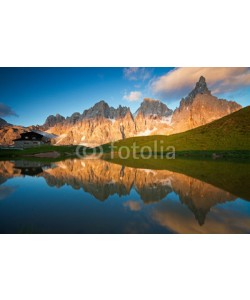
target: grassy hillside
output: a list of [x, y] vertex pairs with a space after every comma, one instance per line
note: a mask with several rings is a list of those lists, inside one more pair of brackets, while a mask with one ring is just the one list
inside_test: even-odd
[[[169, 136], [159, 135], [151, 136], [135, 137], [115, 142], [116, 150], [117, 151], [123, 146], [132, 147], [135, 142], [138, 147], [136, 150], [137, 153], [156, 152], [164, 151], [162, 152], [167, 152], [167, 146], [174, 146], [176, 152], [180, 155], [192, 154], [194, 156], [204, 156], [205, 152], [210, 158], [214, 151], [219, 154], [223, 151], [223, 157], [237, 157], [244, 158], [250, 156], [250, 106], [225, 117], [208, 124], [189, 131]], [[12, 150], [10, 149], [0, 150], [0, 159], [24, 157], [31, 156], [40, 153], [50, 152], [54, 151], [60, 153], [60, 159], [76, 156], [76, 146], [44, 146], [40, 147], [21, 150]], [[110, 152], [110, 143], [103, 145], [105, 152]], [[87, 150], [91, 155], [91, 148]], [[148, 148], [142, 148], [146, 146]]]
[[[159, 151], [161, 146], [165, 149], [169, 146], [174, 146], [176, 151], [210, 151], [219, 150], [223, 151], [232, 150], [250, 150], [250, 106], [249, 106], [234, 113], [215, 121], [205, 125], [185, 132], [167, 136], [159, 135], [128, 138], [128, 139], [118, 141], [114, 144], [118, 149], [123, 146], [131, 147], [135, 142], [139, 147], [137, 152], [145, 152], [150, 151], [147, 149], [142, 149], [142, 147], [147, 146], [154, 151], [154, 145], [157, 140], [157, 151]], [[108, 152], [110, 148], [110, 144], [106, 144], [103, 148]]]
[[25, 157], [33, 158], [31, 157], [37, 154], [46, 153], [57, 152], [58, 154], [58, 158], [46, 158], [38, 158], [32, 157], [35, 159], [43, 161], [43, 160], [54, 161], [60, 160], [65, 158], [72, 157], [76, 156], [76, 147], [78, 146], [62, 146], [44, 145], [44, 146], [29, 148], [23, 150], [9, 149], [1, 149], [0, 152], [0, 160], [11, 159], [16, 159]]

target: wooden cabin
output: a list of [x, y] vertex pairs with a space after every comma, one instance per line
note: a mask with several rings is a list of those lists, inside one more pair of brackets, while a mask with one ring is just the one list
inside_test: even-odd
[[13, 140], [15, 148], [26, 148], [37, 147], [46, 144], [51, 144], [51, 139], [55, 137], [54, 135], [50, 134], [40, 131], [32, 131], [28, 132], [22, 133], [20, 138]]

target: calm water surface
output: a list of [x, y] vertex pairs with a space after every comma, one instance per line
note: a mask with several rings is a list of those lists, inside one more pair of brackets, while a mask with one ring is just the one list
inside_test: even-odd
[[[10, 161], [0, 162], [0, 233], [250, 233], [250, 204], [248, 196], [240, 198], [241, 193], [234, 190], [233, 194], [226, 190], [196, 178], [168, 170], [156, 170], [127, 167], [101, 160], [93, 160], [89, 159], [79, 160], [73, 159], [50, 164], [24, 161]], [[234, 184], [229, 182], [228, 186]], [[228, 180], [235, 180], [230, 177]]]

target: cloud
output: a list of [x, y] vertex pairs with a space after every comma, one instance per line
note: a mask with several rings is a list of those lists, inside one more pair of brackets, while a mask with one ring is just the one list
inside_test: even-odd
[[149, 79], [151, 75], [151, 69], [147, 68], [135, 67], [130, 67], [128, 68], [124, 68], [123, 70], [123, 74], [126, 79], [133, 81], [141, 80], [143, 81]]
[[[194, 217], [192, 212], [184, 205], [175, 201], [169, 199], [169, 202], [159, 202], [153, 210], [152, 213], [152, 218], [162, 226], [171, 232], [178, 233], [187, 234], [194, 233], [205, 234], [214, 233], [225, 234], [232, 233], [230, 234], [243, 233], [249, 233], [250, 227], [250, 220], [248, 215], [243, 211], [228, 208], [224, 206], [213, 207], [208, 214], [204, 224], [200, 226], [197, 221]], [[230, 206], [233, 207], [238, 204], [231, 203]]]
[[132, 91], [128, 94], [126, 94], [122, 97], [126, 100], [131, 101], [129, 102], [134, 102], [140, 100], [142, 96], [142, 93], [139, 91]]
[[123, 206], [128, 208], [132, 211], [140, 211], [142, 207], [141, 203], [137, 201], [131, 200], [129, 200], [123, 204]]
[[199, 79], [200, 76], [205, 76], [209, 89], [215, 94], [220, 94], [234, 91], [242, 87], [250, 86], [250, 68], [244, 67], [188, 67], [186, 68], [177, 68], [160, 77], [156, 78], [151, 84], [152, 89], [154, 93], [160, 94], [164, 96], [176, 96], [183, 97], [194, 88], [195, 84]]
[[16, 190], [15, 189], [14, 187], [3, 186], [0, 186], [0, 200], [2, 200], [6, 198], [12, 193]]
[[3, 103], [0, 103], [0, 117], [13, 116], [18, 116], [11, 108]]

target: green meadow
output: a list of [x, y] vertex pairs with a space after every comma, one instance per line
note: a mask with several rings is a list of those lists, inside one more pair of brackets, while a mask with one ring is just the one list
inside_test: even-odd
[[[126, 151], [125, 147], [132, 149], [133, 145], [137, 145], [136, 152], [140, 153], [145, 152], [163, 152], [161, 151], [167, 152], [169, 146], [173, 146], [179, 155], [183, 155], [204, 156], [212, 154], [214, 152], [223, 154], [228, 157], [239, 156], [249, 156], [250, 148], [250, 108], [249, 106], [232, 114], [200, 127], [181, 133], [175, 134], [168, 136], [161, 135], [149, 136], [140, 136], [118, 141], [113, 144], [115, 147], [115, 152], [121, 151], [121, 153]], [[103, 145], [105, 152], [110, 152], [111, 148], [111, 144], [110, 143]]]

